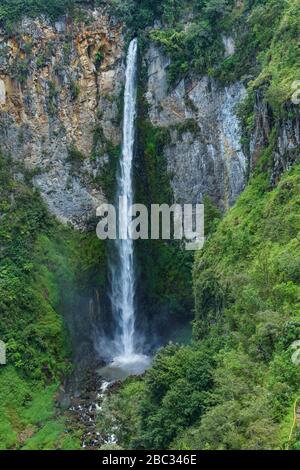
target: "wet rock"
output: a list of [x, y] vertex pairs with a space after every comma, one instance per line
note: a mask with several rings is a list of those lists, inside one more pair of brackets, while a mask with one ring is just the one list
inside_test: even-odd
[[99, 433], [97, 429], [97, 421], [103, 401], [107, 396], [115, 391], [119, 387], [121, 382], [115, 382], [109, 383], [105, 381], [99, 375], [97, 371], [103, 364], [96, 361], [91, 363], [90, 367], [80, 372], [80, 380], [78, 380], [78, 375], [76, 371], [73, 374], [60, 389], [57, 398], [59, 404], [64, 401], [67, 396], [70, 400], [70, 405], [66, 413], [66, 419], [69, 429], [80, 431], [82, 447], [89, 450], [98, 449], [103, 445], [115, 442], [115, 437], [110, 434]]
[[236, 106], [246, 95], [246, 91], [242, 83], [236, 83], [227, 87], [222, 87], [214, 80], [207, 77], [189, 77], [181, 80], [175, 88], [169, 89], [167, 79], [167, 68], [170, 62], [159, 49], [152, 44], [149, 48], [145, 59], [148, 71], [148, 80], [146, 98], [149, 104], [149, 117], [154, 126], [166, 127], [170, 129], [171, 141], [165, 145], [164, 152], [172, 178], [171, 183], [176, 201], [182, 203], [191, 203], [202, 202], [204, 195], [208, 194], [223, 210], [233, 204], [245, 185], [246, 159], [240, 143], [241, 137], [241, 131], [236, 112]]

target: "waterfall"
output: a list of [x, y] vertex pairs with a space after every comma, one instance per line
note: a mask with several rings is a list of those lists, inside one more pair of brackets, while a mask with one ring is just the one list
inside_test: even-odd
[[[112, 307], [114, 316], [117, 320], [118, 324], [115, 340], [119, 354], [126, 357], [132, 356], [135, 352], [134, 343], [135, 309], [135, 284], [134, 261], [134, 250], [133, 241], [127, 237], [127, 233], [123, 233], [123, 239], [116, 239], [115, 246], [117, 263], [112, 270]], [[117, 179], [117, 200], [121, 197], [129, 208], [133, 203], [133, 190], [132, 171], [134, 150], [135, 130], [136, 105], [137, 97], [136, 76], [137, 66], [137, 39], [135, 38], [130, 43], [127, 56], [124, 99], [123, 136], [122, 151], [118, 176]], [[119, 227], [128, 227], [129, 217], [127, 211], [119, 211]]]
[[[122, 236], [115, 239], [110, 261], [111, 283], [111, 300], [115, 329], [112, 343], [104, 341], [107, 356], [111, 362], [99, 370], [101, 376], [109, 380], [122, 379], [130, 375], [142, 374], [149, 366], [151, 361], [150, 357], [142, 354], [135, 345], [135, 293], [136, 287], [133, 240], [129, 238], [127, 228], [131, 218], [127, 210], [121, 211], [119, 206], [119, 226]], [[125, 79], [124, 104], [123, 131], [122, 150], [117, 178], [117, 184], [116, 199], [118, 204], [122, 200], [122, 206], [130, 207], [133, 203], [133, 166], [135, 131], [135, 124], [137, 101], [137, 91], [136, 78], [137, 72], [137, 39], [133, 39], [130, 43], [127, 55], [127, 59]]]

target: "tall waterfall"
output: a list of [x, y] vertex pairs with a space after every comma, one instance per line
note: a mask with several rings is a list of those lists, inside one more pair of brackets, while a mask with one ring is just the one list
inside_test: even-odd
[[[136, 285], [133, 241], [129, 236], [127, 228], [131, 218], [128, 210], [119, 211], [119, 231], [121, 235], [114, 243], [110, 266], [111, 278], [111, 300], [115, 329], [112, 343], [104, 340], [104, 348], [107, 348], [106, 355], [111, 362], [100, 370], [100, 374], [108, 380], [122, 379], [130, 375], [142, 374], [150, 366], [151, 358], [145, 355], [136, 347], [135, 328], [135, 301]], [[133, 166], [135, 131], [135, 124], [137, 101], [137, 39], [133, 39], [130, 44], [127, 55], [126, 74], [124, 98], [123, 138], [122, 152], [117, 179], [117, 192], [116, 197], [118, 205], [122, 201], [123, 208], [129, 208], [133, 203]]]
[[[129, 375], [135, 375], [143, 373], [150, 364], [151, 358], [142, 354], [136, 346], [135, 335], [135, 293], [136, 287], [133, 240], [129, 238], [127, 228], [131, 218], [128, 210], [119, 211], [119, 232], [123, 235], [114, 242], [110, 269], [111, 273], [111, 299], [115, 328], [112, 345], [105, 343], [110, 354], [109, 358], [111, 362], [100, 370], [100, 374], [108, 380], [124, 378]], [[130, 207], [133, 202], [133, 166], [137, 96], [136, 76], [137, 72], [137, 39], [133, 39], [130, 43], [127, 56], [126, 75], [124, 98], [123, 136], [122, 151], [117, 179], [117, 192], [116, 197], [118, 204], [122, 200], [124, 206]]]
[[[115, 245], [117, 262], [112, 271], [112, 305], [114, 317], [117, 319], [118, 326], [115, 338], [115, 343], [118, 349], [119, 355], [126, 357], [134, 355], [135, 300], [134, 246], [133, 241], [129, 239], [126, 232], [122, 234], [124, 239], [117, 239]], [[123, 201], [129, 208], [133, 203], [133, 190], [132, 171], [134, 150], [135, 130], [136, 105], [137, 97], [136, 76], [137, 66], [137, 39], [135, 38], [130, 43], [127, 56], [126, 75], [124, 99], [123, 136], [122, 152], [118, 177], [117, 180], [117, 194], [118, 200], [121, 196]], [[119, 211], [120, 215], [119, 222], [119, 227], [127, 227], [129, 221], [128, 210]]]

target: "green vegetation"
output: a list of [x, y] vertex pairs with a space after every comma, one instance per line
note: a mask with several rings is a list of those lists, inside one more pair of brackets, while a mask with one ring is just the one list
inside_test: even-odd
[[[120, 145], [115, 145], [109, 140], [105, 136], [103, 129], [100, 124], [95, 126], [93, 133], [93, 148], [90, 157], [93, 161], [106, 155], [106, 161], [103, 162], [96, 176], [93, 178], [92, 183], [93, 187], [102, 189], [110, 202], [114, 201], [116, 190], [116, 182], [118, 165], [121, 149]], [[102, 116], [98, 116], [99, 120]]]
[[105, 151], [108, 156], [108, 161], [106, 161], [99, 171], [98, 175], [93, 179], [93, 185], [97, 188], [102, 188], [105, 194], [109, 201], [113, 201], [116, 193], [116, 180], [117, 170], [121, 149], [120, 145], [114, 145], [110, 142], [106, 142], [105, 147]]
[[54, 403], [54, 395], [59, 383], [71, 370], [71, 353], [69, 337], [62, 318], [63, 310], [71, 307], [75, 292], [85, 294], [95, 286], [104, 286], [105, 258], [104, 248], [94, 234], [84, 234], [62, 226], [50, 217], [37, 191], [31, 187], [29, 175], [25, 172], [24, 182], [12, 176], [16, 171], [20, 174], [25, 171], [20, 167], [16, 168], [12, 161], [2, 156], [0, 160], [1, 227], [0, 232], [0, 309], [1, 313], [0, 338], [7, 343], [7, 359], [8, 365], [0, 368], [0, 448], [61, 448], [78, 447], [78, 441], [75, 434], [66, 434], [63, 415], [58, 418]]
[[54, 43], [53, 41], [49, 41], [45, 46], [36, 59], [36, 65], [38, 69], [41, 69], [47, 65], [51, 62], [51, 58], [53, 53]]
[[[145, 378], [128, 380], [110, 403], [110, 413], [120, 421], [119, 445], [126, 448], [223, 449], [260, 449], [299, 448], [299, 429], [295, 426], [290, 443], [289, 436], [292, 427], [294, 401], [299, 397], [300, 379], [300, 367], [293, 364], [291, 345], [300, 335], [299, 285], [300, 255], [300, 166], [296, 165], [286, 173], [277, 187], [269, 191], [267, 174], [257, 174], [231, 210], [209, 238], [203, 251], [197, 254], [193, 278], [196, 312], [193, 343], [189, 346], [170, 345], [159, 352]], [[129, 408], [127, 396], [131, 396]]]
[[187, 119], [183, 122], [174, 126], [173, 127], [177, 130], [178, 136], [179, 139], [182, 140], [182, 138], [185, 133], [189, 133], [196, 137], [197, 136], [199, 135], [200, 129], [198, 124], [196, 120], [192, 118], [188, 118], [190, 119]]
[[[272, 37], [269, 48], [261, 54], [260, 59], [262, 66], [262, 71], [254, 83], [254, 87], [267, 86], [266, 97], [269, 103], [275, 111], [283, 104], [291, 98], [291, 86], [294, 81], [300, 79], [299, 64], [300, 59], [299, 42], [300, 26], [299, 22], [300, 12], [300, 4], [299, 0], [289, 0], [284, 2], [268, 2], [268, 8], [264, 7], [266, 11], [265, 16], [269, 13], [269, 18], [266, 18], [266, 22], [270, 21], [272, 28]], [[283, 12], [279, 16], [279, 22], [276, 18], [276, 12], [281, 8]], [[263, 21], [259, 9], [256, 13], [256, 18], [260, 17], [260, 21]], [[266, 31], [263, 22], [261, 28], [261, 34]]]
[[177, 0], [164, 0], [162, 3], [157, 0], [124, 0], [123, 2], [119, 0], [109, 0], [108, 4], [110, 5], [111, 12], [118, 17], [132, 30], [141, 33], [148, 26], [152, 26], [156, 19], [161, 19], [168, 24], [173, 24], [180, 19], [181, 16], [191, 8], [191, 2], [189, 1], [180, 2]]
[[[139, 281], [140, 293], [140, 304], [146, 313], [150, 324], [157, 325], [158, 331], [164, 331], [169, 322], [185, 322], [192, 319], [193, 300], [192, 296], [191, 273], [193, 261], [193, 254], [185, 250], [179, 241], [145, 240], [138, 240], [137, 245], [137, 264], [142, 267], [142, 275]], [[142, 77], [139, 89], [139, 115], [137, 120], [138, 132], [137, 164], [134, 170], [134, 178], [136, 186], [136, 199], [148, 207], [152, 204], [173, 204], [173, 192], [171, 186], [171, 176], [167, 168], [167, 164], [164, 154], [164, 146], [170, 142], [170, 130], [163, 128], [157, 128], [152, 125], [147, 116], [147, 107], [143, 95], [143, 79]]]
[[58, 110], [58, 101], [59, 97], [60, 89], [55, 82], [56, 81], [48, 81], [48, 88], [47, 107], [49, 115], [53, 117], [57, 114]]
[[58, 384], [49, 385], [45, 385], [30, 381], [26, 379], [12, 366], [7, 366], [0, 374], [0, 397], [1, 401], [0, 410], [0, 450], [13, 449], [29, 449], [40, 450], [62, 449], [67, 450], [80, 448], [80, 443], [78, 432], [66, 431], [68, 425], [63, 417], [58, 417], [58, 410], [55, 409], [54, 398]]
[[292, 97], [292, 83], [300, 78], [298, 65], [300, 60], [298, 41], [300, 29], [299, 23], [300, 9], [300, 0], [274, 0], [268, 1], [260, 0], [253, 2], [246, 2], [243, 8], [233, 10], [226, 27], [230, 30], [236, 31], [237, 41], [235, 53], [220, 64], [212, 74], [226, 82], [231, 81], [247, 76], [254, 79], [250, 84], [250, 90], [262, 88], [265, 98], [271, 106], [275, 114], [282, 114], [285, 110], [284, 104]]
[[78, 149], [74, 143], [73, 143], [69, 146], [68, 151], [68, 161], [75, 165], [83, 162], [85, 158], [84, 154]]
[[[172, 85], [191, 70], [201, 73], [206, 73], [222, 60], [224, 50], [224, 46], [222, 42], [221, 33], [226, 29], [228, 20], [231, 16], [235, 2], [231, 0], [207, 0], [199, 2], [188, 0], [181, 2], [175, 0], [155, 1], [143, 0], [136, 2], [132, 0], [121, 1], [117, 0], [111, 0], [110, 4], [114, 14], [118, 16], [132, 29], [143, 35], [146, 26], [152, 27], [156, 19], [160, 19], [165, 27], [152, 30], [149, 34], [150, 39], [157, 42], [172, 59], [169, 69], [169, 80]], [[188, 19], [188, 28], [186, 17], [192, 13], [193, 17]]]
[[1, 0], [0, 11], [0, 22], [10, 29], [14, 29], [17, 21], [21, 20], [22, 16], [26, 15], [31, 17], [35, 17], [42, 14], [46, 14], [53, 20], [64, 14], [67, 10], [72, 8], [74, 5], [74, 0]]
[[[229, 0], [204, 0], [200, 2], [189, 0], [182, 2], [167, 0], [163, 2], [144, 0], [136, 2], [132, 0], [111, 0], [113, 12], [125, 21], [128, 27], [144, 36], [145, 26], [152, 27], [155, 19], [160, 19], [163, 24], [162, 28], [153, 29], [146, 33], [146, 40], [153, 40], [171, 57], [171, 63], [168, 69], [170, 85], [176, 84], [182, 77], [191, 72], [210, 75], [225, 83], [232, 82], [240, 79], [251, 80], [250, 87], [254, 88], [263, 87], [265, 96], [275, 112], [282, 112], [284, 104], [292, 97], [292, 82], [300, 79], [299, 70], [300, 54], [298, 44], [300, 29], [300, 0], [247, 0], [240, 2]], [[232, 55], [225, 57], [225, 49], [223, 39], [227, 37], [232, 37], [235, 42], [235, 49]], [[192, 14], [187, 22], [186, 16]]]
[[[282, 177], [276, 187], [270, 187], [270, 174], [277, 137], [278, 126], [282, 117], [293, 117], [300, 112], [289, 105], [293, 82], [300, 79], [299, 64], [300, 0], [205, 0], [201, 1], [155, 0], [110, 0], [110, 10], [125, 22], [130, 33], [138, 33], [143, 42], [154, 40], [172, 60], [168, 70], [171, 87], [189, 73], [206, 74], [224, 84], [242, 79], [248, 88], [248, 97], [238, 109], [244, 132], [242, 144], [248, 151], [254, 122], [254, 103], [258, 92], [261, 99], [269, 108], [273, 126], [267, 147], [263, 152], [248, 186], [235, 205], [221, 221], [220, 211], [205, 197], [207, 242], [203, 251], [196, 254], [196, 260], [176, 242], [162, 241], [138, 242], [137, 263], [143, 270], [139, 278], [138, 301], [150, 325], [162, 332], [182, 322], [189, 322], [194, 312], [193, 337], [188, 345], [170, 344], [159, 351], [144, 377], [129, 379], [104, 402], [98, 430], [116, 433], [120, 447], [127, 449], [300, 449], [300, 426], [295, 416], [300, 398], [300, 367], [292, 362], [293, 342], [300, 339], [300, 166], [295, 164]], [[86, 296], [96, 286], [104, 289], [106, 258], [104, 247], [94, 234], [77, 232], [61, 225], [50, 216], [39, 194], [31, 185], [29, 172], [0, 155], [0, 338], [7, 343], [8, 365], [0, 369], [0, 449], [73, 449], [79, 447], [78, 431], [69, 429], [64, 414], [56, 408], [55, 396], [62, 378], [72, 370], [70, 339], [62, 316], [74, 302], [75, 294]], [[164, 154], [164, 146], [170, 142], [170, 129], [154, 127], [148, 119], [143, 87], [147, 80], [142, 69], [139, 91], [138, 139], [135, 178], [137, 199], [144, 204], [173, 202], [171, 180]], [[52, 20], [67, 12], [74, 15], [74, 2], [70, 0], [1, 0], [0, 22], [10, 34], [24, 13], [34, 17], [45, 12]], [[105, 154], [109, 157], [91, 184], [103, 189], [109, 200], [113, 201], [120, 148], [106, 139], [101, 125], [94, 128], [93, 150], [90, 158], [96, 160]], [[31, 42], [22, 45], [22, 53], [11, 66], [10, 73], [22, 85], [26, 81], [32, 59]], [[50, 80], [46, 102], [50, 116], [56, 116], [60, 89]], [[71, 144], [68, 157], [74, 173], [78, 173], [85, 156]], [[176, 127], [179, 138], [184, 132], [199, 133], [197, 123], [191, 119]], [[234, 53], [226, 58], [223, 40], [231, 36], [235, 42]], [[48, 64], [51, 45], [36, 60], [37, 69]], [[63, 66], [71, 62], [71, 41], [63, 45]], [[99, 69], [105, 56], [101, 46], [95, 56], [95, 68]], [[77, 83], [70, 81], [71, 98], [76, 101], [80, 91]], [[156, 19], [161, 20], [162, 26], [152, 30]], [[24, 137], [20, 132], [19, 144]]]
[[21, 85], [21, 86], [25, 84], [29, 75], [30, 71], [30, 65], [32, 57], [30, 53], [26, 55], [22, 58], [18, 55], [17, 55], [15, 60], [14, 61], [9, 67], [9, 71], [13, 78], [14, 77]]
[[74, 102], [79, 96], [80, 92], [80, 87], [78, 83], [72, 80], [70, 82], [70, 86], [71, 98]]
[[105, 56], [104, 51], [104, 47], [102, 44], [102, 47], [101, 45], [95, 55], [94, 62], [95, 66], [97, 70], [99, 69], [103, 61]]
[[161, 30], [153, 30], [150, 34], [150, 39], [155, 41], [163, 47], [164, 51], [170, 55], [172, 59], [171, 65], [169, 67], [169, 79], [171, 83], [175, 82], [187, 73], [193, 70], [200, 74], [204, 74], [216, 65], [221, 59], [224, 52], [224, 47], [221, 39], [222, 21], [228, 10], [227, 6], [233, 2], [223, 0], [211, 0], [213, 1], [200, 3], [196, 7], [195, 17], [192, 23], [186, 28], [183, 22], [173, 26], [174, 20], [169, 28]]

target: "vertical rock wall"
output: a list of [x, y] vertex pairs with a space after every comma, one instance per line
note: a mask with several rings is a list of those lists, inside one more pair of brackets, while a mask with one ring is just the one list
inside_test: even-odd
[[121, 94], [124, 75], [123, 39], [120, 25], [101, 9], [85, 9], [83, 21], [76, 21], [66, 17], [52, 25], [47, 19], [23, 19], [17, 36], [9, 39], [2, 30], [0, 40], [0, 139], [2, 152], [8, 154], [34, 172], [34, 181], [44, 197], [52, 213], [64, 222], [69, 222], [78, 227], [84, 227], [90, 218], [95, 216], [95, 209], [103, 199], [103, 192], [95, 180], [108, 160], [110, 148], [120, 143], [120, 134], [118, 101]]
[[145, 57], [148, 73], [148, 80], [146, 98], [149, 104], [149, 116], [153, 126], [164, 126], [170, 128], [171, 142], [165, 147], [164, 152], [167, 158], [173, 188], [176, 201], [185, 203], [200, 202], [207, 193], [221, 208], [225, 209], [232, 205], [237, 197], [244, 188], [246, 167], [246, 159], [240, 144], [241, 136], [241, 131], [236, 114], [236, 105], [245, 97], [246, 93], [244, 86], [240, 83], [236, 83], [228, 87], [222, 88], [213, 80], [206, 76], [201, 78], [195, 77], [181, 80], [175, 88], [169, 90], [167, 79], [167, 68], [170, 61], [152, 44]]

